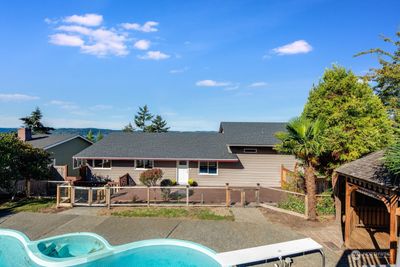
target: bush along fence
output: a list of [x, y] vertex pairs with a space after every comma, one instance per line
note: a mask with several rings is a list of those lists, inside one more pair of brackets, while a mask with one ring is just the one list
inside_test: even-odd
[[57, 186], [57, 207], [88, 206], [102, 206], [106, 207], [131, 206], [224, 206], [229, 207], [234, 204], [236, 205], [245, 206], [251, 203], [255, 206], [259, 206], [261, 193], [264, 189], [258, 185], [254, 187], [232, 187], [228, 184], [224, 187], [183, 186], [123, 186], [83, 187], [66, 184]]

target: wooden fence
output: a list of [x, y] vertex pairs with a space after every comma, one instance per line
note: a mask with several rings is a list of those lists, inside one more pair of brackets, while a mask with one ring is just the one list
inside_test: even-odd
[[228, 183], [225, 187], [208, 187], [198, 186], [194, 187], [188, 186], [154, 186], [150, 187], [142, 186], [124, 186], [84, 187], [68, 185], [57, 185], [57, 207], [65, 206], [69, 207], [78, 206], [101, 206], [106, 207], [131, 206], [224, 206], [228, 207], [234, 204], [244, 206], [250, 202], [257, 206], [260, 204], [260, 186], [239, 188], [235, 187], [230, 187]]

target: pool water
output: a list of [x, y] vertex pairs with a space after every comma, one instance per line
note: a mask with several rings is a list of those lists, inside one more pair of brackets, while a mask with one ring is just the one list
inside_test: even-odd
[[216, 267], [220, 266], [220, 264], [205, 254], [195, 250], [177, 246], [159, 246], [148, 246], [139, 248], [109, 257], [97, 260], [89, 264], [79, 265], [87, 267], [102, 266], [120, 266], [155, 267], [163, 266], [186, 267], [204, 267], [202, 266]]
[[24, 234], [17, 231], [11, 230], [0, 229], [0, 267], [7, 267], [71, 266], [90, 267], [107, 266], [167, 267], [171, 266], [178, 267], [214, 267], [221, 266], [216, 259], [216, 253], [210, 249], [198, 244], [186, 241], [169, 239], [160, 239], [139, 241], [118, 246], [112, 246], [102, 237], [92, 233], [80, 233], [68, 234], [44, 239], [36, 241], [31, 241]]

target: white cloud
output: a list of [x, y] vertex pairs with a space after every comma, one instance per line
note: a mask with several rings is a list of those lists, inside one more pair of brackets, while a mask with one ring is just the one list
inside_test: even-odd
[[292, 43], [288, 44], [287, 44], [283, 46], [272, 49], [272, 52], [278, 55], [291, 55], [303, 53], [307, 53], [311, 51], [312, 51], [313, 47], [304, 40], [299, 40]]
[[92, 30], [86, 27], [75, 25], [63, 25], [56, 28], [56, 29], [60, 31], [72, 32], [81, 34], [85, 35], [89, 35], [92, 31]]
[[49, 104], [58, 106], [62, 109], [71, 111], [75, 110], [77, 110], [80, 108], [77, 105], [71, 102], [59, 100], [53, 100], [49, 102], [51, 103]]
[[135, 42], [134, 47], [137, 49], [141, 50], [145, 50], [149, 49], [151, 42], [147, 40], [141, 39], [143, 40], [139, 40]]
[[189, 69], [188, 67], [184, 67], [184, 68], [177, 69], [173, 69], [168, 72], [171, 74], [177, 74], [185, 72]]
[[241, 84], [237, 83], [231, 86], [226, 87], [225, 86], [224, 91], [233, 91], [239, 89], [240, 85]]
[[219, 82], [212, 80], [201, 80], [196, 82], [196, 86], [207, 87], [223, 87], [231, 85], [231, 83], [229, 82]]
[[49, 35], [50, 39], [49, 42], [56, 45], [65, 46], [82, 47], [80, 46], [84, 45], [84, 42], [79, 36], [71, 35], [61, 33], [59, 34]]
[[95, 111], [109, 110], [113, 108], [111, 105], [98, 104], [98, 105], [91, 106], [89, 109]]
[[123, 34], [119, 34], [111, 30], [103, 29], [96, 29], [98, 30], [93, 30], [90, 34], [89, 38], [91, 42], [90, 44], [81, 46], [81, 51], [84, 53], [95, 55], [100, 57], [108, 55], [124, 56], [130, 53], [125, 43], [126, 42], [126, 38]]
[[134, 30], [144, 32], [156, 32], [159, 30], [155, 27], [160, 23], [153, 21], [147, 21], [147, 22], [142, 25], [141, 25], [137, 23], [122, 23], [121, 25], [124, 29], [129, 30]]
[[148, 60], [162, 60], [166, 59], [170, 57], [170, 55], [162, 53], [163, 52], [157, 51], [149, 51], [144, 55], [142, 56], [138, 56], [138, 58]]
[[260, 81], [259, 82], [255, 82], [251, 83], [248, 87], [254, 88], [257, 87], [264, 87], [268, 85], [266, 82]]
[[78, 15], [74, 15], [66, 17], [65, 17], [63, 21], [67, 23], [78, 24], [86, 26], [99, 26], [103, 21], [103, 17], [102, 15], [94, 14], [86, 14], [82, 16]]
[[30, 101], [39, 99], [40, 98], [36, 96], [32, 96], [24, 94], [17, 94], [19, 93], [11, 94], [1, 94], [0, 92], [0, 102], [19, 102]]

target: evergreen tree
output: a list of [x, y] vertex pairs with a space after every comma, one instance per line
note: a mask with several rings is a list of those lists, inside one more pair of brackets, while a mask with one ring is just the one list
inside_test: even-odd
[[146, 132], [150, 130], [150, 129], [147, 123], [148, 122], [152, 120], [153, 116], [149, 111], [147, 105], [142, 106], [144, 107], [139, 107], [139, 111], [137, 113], [134, 118], [135, 125], [144, 132]]
[[396, 121], [398, 127], [400, 128], [400, 31], [396, 33], [397, 41], [387, 37], [382, 37], [383, 41], [394, 46], [395, 50], [394, 52], [386, 51], [380, 48], [371, 49], [357, 54], [356, 56], [368, 54], [374, 54], [378, 56], [378, 61], [380, 65], [380, 68], [372, 68], [369, 73], [365, 77], [365, 79], [373, 82], [373, 87], [378, 96], [380, 97], [384, 105], [388, 108], [390, 116]]
[[386, 110], [378, 96], [375, 95], [371, 87], [365, 82], [360, 82], [358, 77], [351, 72], [342, 67], [336, 66], [326, 70], [320, 82], [315, 86], [311, 90], [306, 104], [302, 116], [314, 121], [318, 119], [322, 121], [326, 124], [326, 129], [323, 136], [326, 143], [326, 152], [322, 160], [321, 165], [324, 171], [330, 174], [333, 169], [342, 164], [359, 158], [368, 153], [385, 147], [390, 144], [393, 138], [393, 131], [392, 122], [388, 117]]
[[134, 128], [130, 122], [129, 124], [125, 126], [122, 130], [124, 132], [134, 132], [135, 129]]
[[168, 132], [169, 128], [168, 126], [167, 128], [167, 122], [159, 115], [157, 115], [152, 121], [152, 123], [149, 128], [149, 131], [152, 132], [157, 132], [159, 133], [164, 132]]
[[103, 139], [104, 136], [103, 135], [100, 130], [99, 130], [96, 137], [96, 142], [101, 141], [99, 140]]
[[95, 138], [93, 134], [91, 129], [90, 129], [86, 137], [89, 141], [94, 142], [95, 142]]
[[23, 122], [23, 123], [25, 127], [31, 129], [34, 134], [39, 134], [37, 133], [44, 134], [49, 134], [49, 132], [55, 129], [51, 127], [47, 127], [42, 124], [41, 120], [43, 116], [39, 107], [35, 107], [37, 108], [32, 112], [30, 116], [24, 117], [19, 119]]

